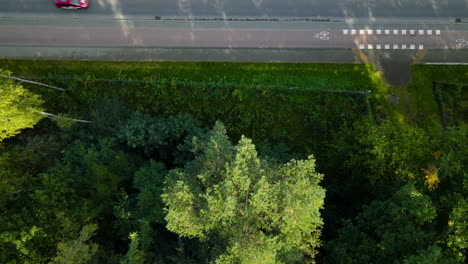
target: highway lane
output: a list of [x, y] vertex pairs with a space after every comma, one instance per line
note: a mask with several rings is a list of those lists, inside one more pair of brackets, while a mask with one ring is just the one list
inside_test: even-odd
[[307, 29], [271, 29], [251, 28], [231, 23], [229, 28], [216, 27], [210, 28], [197, 27], [193, 28], [186, 28], [183, 23], [176, 27], [131, 27], [125, 28], [117, 27], [73, 27], [49, 26], [0, 26], [0, 45], [13, 46], [32, 46], [109, 47], [148, 47], [225, 48], [283, 48], [287, 49], [302, 48], [331, 48], [350, 49], [354, 48], [371, 49], [468, 49], [468, 31], [451, 30], [434, 24], [430, 30], [420, 25], [412, 25], [408, 28], [403, 25], [390, 27], [380, 26], [373, 28], [349, 28], [344, 24], [333, 24], [328, 28], [324, 27], [316, 29], [311, 26]]
[[90, 10], [59, 10], [54, 7], [53, 0], [0, 0], [0, 17], [35, 17], [39, 16], [52, 17], [65, 17], [88, 18], [92, 17], [111, 18], [154, 19], [155, 16], [170, 17], [247, 17], [280, 18], [290, 17], [329, 18], [343, 20], [367, 20], [371, 21], [392, 19], [397, 20], [405, 19], [429, 22], [437, 20], [452, 21], [456, 18], [462, 18], [468, 21], [468, 0], [90, 0]]

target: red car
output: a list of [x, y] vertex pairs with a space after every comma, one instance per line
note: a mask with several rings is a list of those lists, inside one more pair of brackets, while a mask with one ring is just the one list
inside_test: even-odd
[[68, 9], [83, 9], [88, 8], [88, 0], [55, 0], [55, 4], [57, 8]]

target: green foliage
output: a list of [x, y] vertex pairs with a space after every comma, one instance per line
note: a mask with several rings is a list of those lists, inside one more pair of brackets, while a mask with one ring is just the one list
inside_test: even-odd
[[[39, 96], [32, 93], [25, 89], [19, 84], [12, 80], [0, 76], [0, 141], [13, 136], [19, 133], [21, 129], [27, 128], [31, 128], [44, 117], [34, 111], [41, 111], [41, 104], [43, 103]], [[10, 75], [10, 73], [0, 70], [0, 74], [5, 75]]]
[[81, 230], [79, 237], [74, 240], [69, 241], [65, 242], [60, 242], [57, 247], [58, 249], [58, 255], [53, 259], [51, 263], [56, 264], [70, 264], [68, 263], [84, 264], [89, 263], [93, 256], [98, 250], [98, 245], [94, 243], [89, 241], [94, 234], [97, 228], [97, 225], [85, 225]]
[[131, 233], [129, 237], [131, 241], [130, 244], [129, 251], [126, 256], [125, 256], [121, 262], [123, 264], [144, 264], [145, 262], [145, 254], [139, 249], [141, 242], [140, 244], [140, 239], [138, 235], [138, 233]]
[[451, 213], [449, 223], [449, 234], [448, 241], [447, 245], [451, 248], [456, 252], [458, 257], [466, 259], [466, 255], [464, 255], [468, 247], [468, 199], [460, 199], [456, 205]]
[[435, 263], [442, 264], [453, 264], [460, 263], [458, 264], [464, 263], [461, 261], [451, 257], [444, 256], [443, 250], [440, 247], [436, 246], [431, 246], [427, 248], [428, 249], [418, 251], [418, 254], [407, 257], [404, 258], [403, 264], [431, 264]]
[[167, 206], [167, 228], [185, 237], [194, 237], [225, 248], [223, 253], [215, 259], [220, 263], [274, 263], [284, 261], [291, 263], [302, 260], [304, 251], [311, 244], [318, 245], [318, 238], [307, 241], [311, 233], [319, 233], [322, 223], [319, 212], [323, 205], [324, 191], [318, 184], [323, 176], [315, 172], [315, 161], [311, 156], [308, 160], [297, 161], [293, 160], [283, 165], [271, 164], [258, 158], [255, 147], [249, 139], [242, 137], [237, 146], [232, 146], [227, 137], [223, 126], [218, 122], [205, 140], [195, 139], [196, 158], [182, 169], [173, 170], [168, 174], [167, 183], [163, 198]]
[[361, 135], [359, 139], [364, 148], [364, 151], [368, 153], [369, 157], [363, 156], [367, 153], [360, 154], [360, 159], [365, 160], [366, 164], [371, 170], [369, 177], [371, 182], [375, 182], [384, 180], [398, 180], [405, 181], [415, 179], [422, 171], [431, 159], [431, 151], [429, 138], [425, 131], [419, 128], [402, 124], [396, 121], [386, 120], [379, 125], [370, 124], [367, 128], [367, 133]]
[[[143, 114], [139, 112], [134, 112], [129, 119], [122, 127], [118, 135], [121, 140], [125, 142], [130, 146], [134, 148], [141, 148], [148, 154], [156, 152], [161, 160], [170, 160], [180, 164], [191, 158], [190, 156], [191, 140], [192, 137], [198, 135], [203, 131], [200, 127], [200, 124], [188, 114], [181, 114], [167, 118], [153, 117], [147, 114]], [[182, 145], [187, 142], [186, 146]]]
[[151, 161], [150, 162], [149, 166], [141, 168], [140, 170], [135, 173], [134, 180], [134, 188], [140, 190], [136, 197], [136, 215], [138, 219], [144, 219], [150, 223], [155, 223], [164, 224], [164, 211], [163, 213], [164, 204], [162, 201], [161, 196], [164, 187], [163, 183], [167, 172], [162, 164]]
[[375, 200], [368, 206], [364, 207], [362, 212], [356, 218], [356, 225], [350, 221], [346, 221], [344, 226], [339, 232], [338, 238], [330, 242], [327, 246], [329, 253], [329, 258], [326, 260], [330, 263], [373, 263], [377, 262], [386, 263], [396, 263], [395, 261], [402, 261], [405, 256], [409, 257], [414, 254], [419, 250], [424, 250], [435, 238], [435, 234], [425, 228], [436, 218], [436, 210], [429, 196], [422, 194], [411, 184], [407, 184], [399, 189], [393, 196], [388, 199], [383, 201]]

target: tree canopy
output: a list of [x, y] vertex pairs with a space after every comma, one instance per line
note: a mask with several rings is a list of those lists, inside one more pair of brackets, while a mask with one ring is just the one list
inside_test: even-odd
[[[38, 95], [34, 94], [22, 87], [22, 85], [10, 79], [0, 77], [0, 141], [13, 136], [19, 133], [21, 129], [32, 127], [44, 117], [35, 111], [41, 111], [41, 106], [43, 102]], [[9, 75], [9, 72], [5, 72], [0, 70], [0, 74], [5, 75]]]

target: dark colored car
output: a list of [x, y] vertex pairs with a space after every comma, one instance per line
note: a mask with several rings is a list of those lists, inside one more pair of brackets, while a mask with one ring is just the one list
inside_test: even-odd
[[55, 4], [57, 8], [68, 9], [83, 9], [88, 8], [88, 0], [55, 0]]

